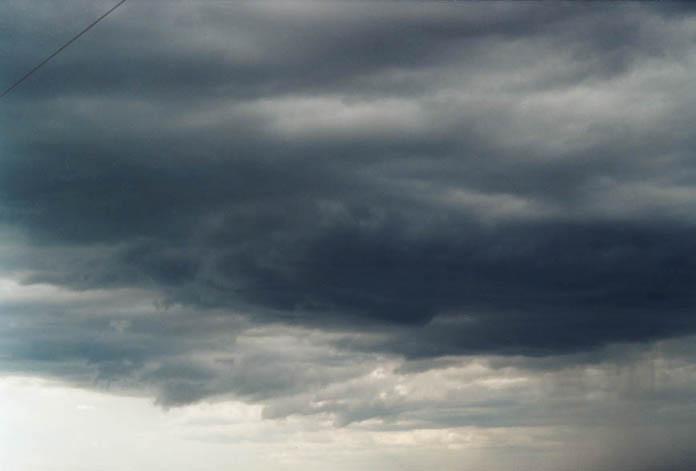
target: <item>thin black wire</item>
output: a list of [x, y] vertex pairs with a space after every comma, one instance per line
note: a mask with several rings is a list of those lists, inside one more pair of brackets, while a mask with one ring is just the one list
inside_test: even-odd
[[81, 31], [33, 68], [26, 73], [0, 94], [0, 98], [4, 97], [9, 92], [20, 84], [40, 68], [88, 31], [124, 3], [127, 0], [121, 0], [114, 6]]

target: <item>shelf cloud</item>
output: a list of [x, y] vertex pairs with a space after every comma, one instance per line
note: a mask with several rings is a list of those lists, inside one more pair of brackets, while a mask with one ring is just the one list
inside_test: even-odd
[[[696, 384], [691, 341], [696, 333], [696, 168], [692, 156], [696, 145], [689, 124], [696, 119], [694, 12], [681, 4], [583, 4], [359, 2], [236, 3], [131, 1], [1, 100], [2, 151], [0, 169], [0, 368], [4, 374], [44, 377], [90, 390], [147, 397], [167, 409], [232, 399], [262, 408], [265, 421], [327, 417], [333, 429], [396, 434], [432, 429], [528, 429], [529, 443], [510, 442], [504, 449], [549, 447], [569, 459], [574, 441], [594, 451], [573, 465], [642, 469], [666, 466], [684, 469], [695, 460], [679, 443], [695, 421], [687, 406]], [[105, 4], [79, 1], [62, 8], [50, 2], [7, 2], [0, 23], [0, 80], [8, 84], [79, 26], [75, 10], [87, 21]], [[611, 433], [603, 443], [593, 441], [592, 427], [630, 430], [647, 454], [635, 460]], [[659, 440], [645, 428], [651, 422], [662, 431]], [[485, 462], [493, 469], [508, 469], [503, 462]], [[550, 433], [569, 433], [553, 442]]]

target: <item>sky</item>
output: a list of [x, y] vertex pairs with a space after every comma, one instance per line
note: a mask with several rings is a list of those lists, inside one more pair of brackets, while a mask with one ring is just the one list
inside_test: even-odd
[[[687, 4], [472, 2], [130, 0], [0, 100], [0, 468], [10, 471], [431, 470], [695, 470], [693, 438], [696, 433], [696, 139], [689, 123], [696, 122], [696, 11]], [[6, 87], [116, 3], [104, 0], [6, 1], [0, 7], [0, 88]]]

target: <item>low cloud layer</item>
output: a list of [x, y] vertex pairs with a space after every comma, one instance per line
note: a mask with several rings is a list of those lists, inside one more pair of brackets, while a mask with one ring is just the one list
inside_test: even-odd
[[[695, 21], [691, 8], [676, 4], [461, 4], [311, 2], [275, 3], [129, 2], [2, 100], [0, 178], [1, 369], [7, 373], [49, 376], [84, 386], [148, 395], [167, 407], [229, 397], [262, 405], [267, 418], [324, 414], [339, 426], [378, 423], [384, 428], [560, 426], [594, 421], [619, 424], [638, 409], [644, 423], [693, 425], [693, 417], [678, 419], [694, 384], [686, 338], [696, 334], [694, 287], [696, 281], [694, 140], [688, 124], [694, 121]], [[76, 1], [63, 9], [50, 2], [3, 5], [0, 82], [9, 83], [107, 5]], [[634, 399], [609, 371], [626, 361], [642, 382], [649, 358], [662, 386], [639, 384]], [[644, 411], [673, 400], [678, 414]]]

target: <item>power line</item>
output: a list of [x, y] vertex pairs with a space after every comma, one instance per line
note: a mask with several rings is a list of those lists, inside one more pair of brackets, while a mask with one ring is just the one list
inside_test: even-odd
[[124, 3], [127, 0], [122, 0], [94, 21], [72, 38], [33, 68], [27, 72], [0, 94], [0, 98], [4, 97], [9, 92], [20, 84], [40, 68], [61, 52], [111, 13]]

